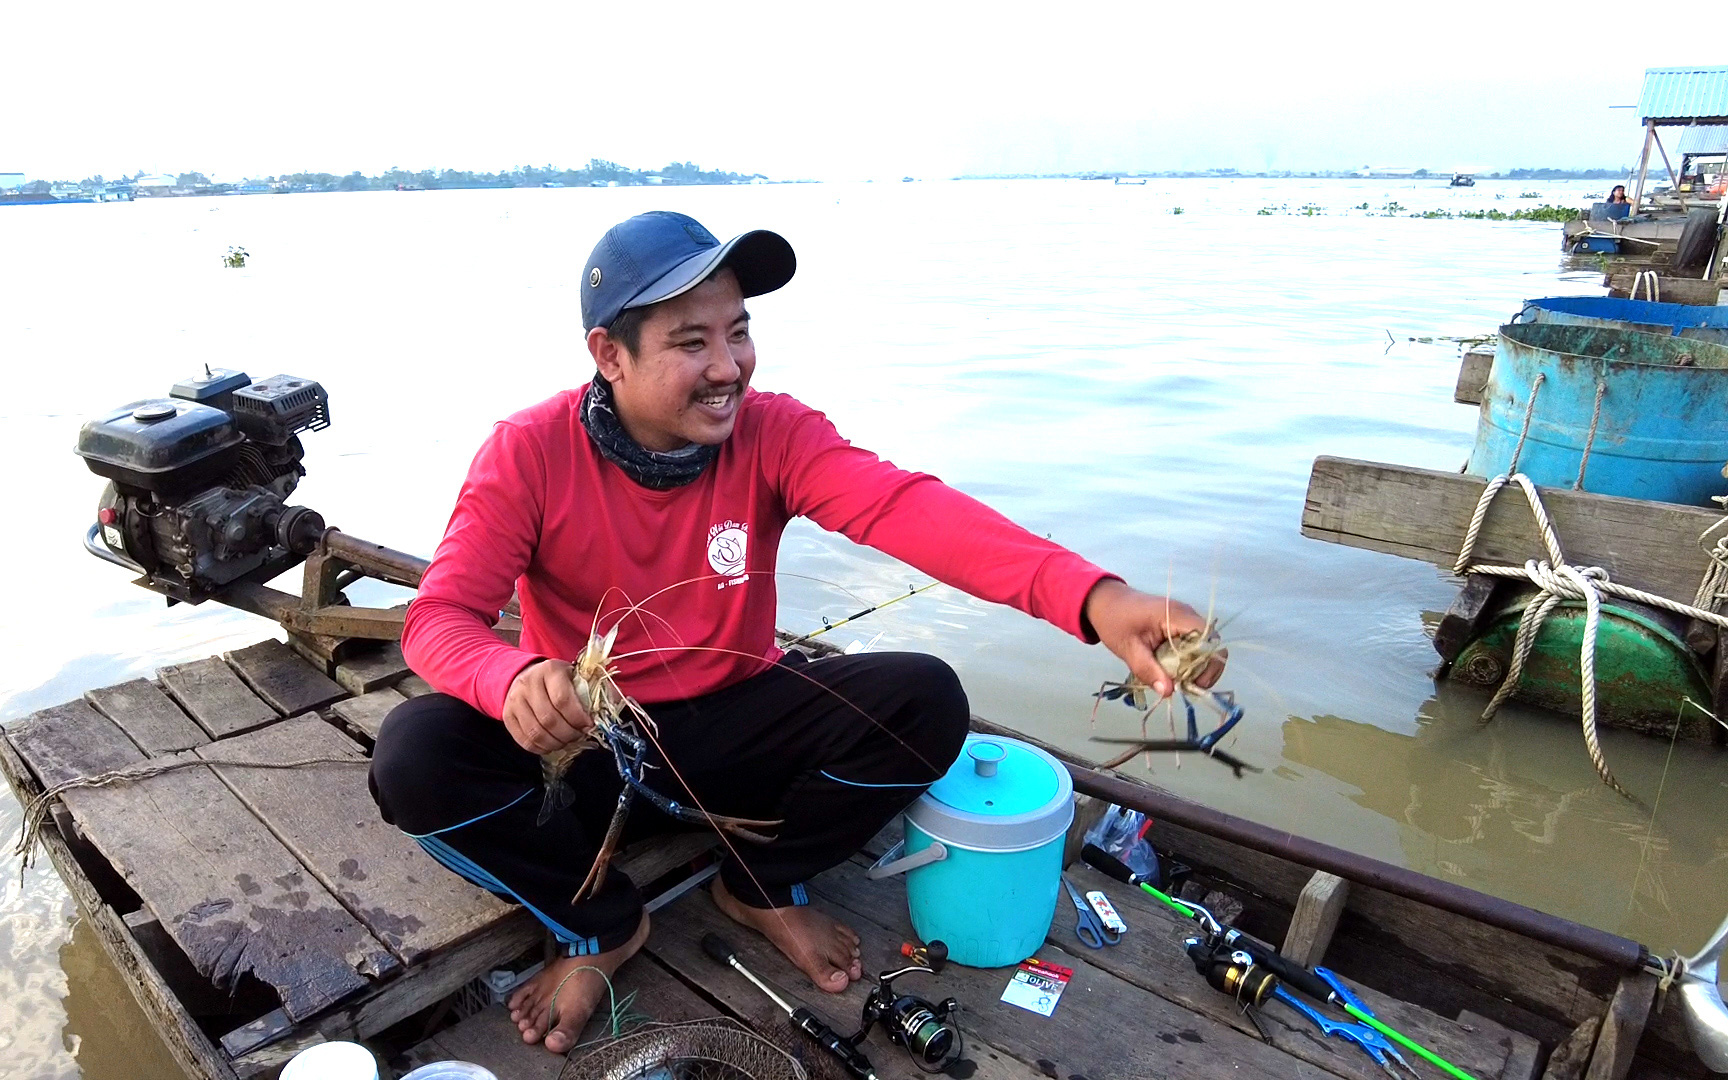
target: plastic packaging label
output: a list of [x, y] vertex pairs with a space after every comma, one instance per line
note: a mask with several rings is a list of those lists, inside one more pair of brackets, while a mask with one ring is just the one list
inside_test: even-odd
[[1128, 928], [1107, 897], [1102, 891], [1095, 890], [1086, 893], [1085, 897], [1105, 928], [1118, 934], [1125, 933]]
[[1047, 1017], [1051, 1016], [1072, 975], [1072, 969], [1034, 959], [1022, 961], [1001, 997], [1002, 1001]]

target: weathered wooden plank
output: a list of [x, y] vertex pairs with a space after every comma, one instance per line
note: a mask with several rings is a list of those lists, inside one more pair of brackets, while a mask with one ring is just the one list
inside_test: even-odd
[[[302, 1019], [366, 986], [368, 977], [388, 973], [398, 962], [361, 927], [206, 767], [189, 767], [126, 783], [68, 790], [61, 796], [85, 835], [144, 901], [201, 975], [223, 989], [248, 972], [276, 990], [291, 1018]], [[108, 767], [104, 755], [83, 762], [69, 756], [62, 763], [76, 775], [89, 775]]]
[[6, 737], [45, 788], [82, 776], [118, 769], [144, 760], [144, 755], [120, 729], [80, 699], [39, 711], [6, 727]]
[[1601, 1017], [1593, 1016], [1582, 1021], [1565, 1040], [1558, 1044], [1550, 1056], [1547, 1066], [1543, 1074], [1543, 1080], [1580, 1080], [1589, 1061], [1601, 1023]]
[[230, 667], [219, 658], [212, 657], [184, 664], [168, 666], [157, 671], [163, 689], [205, 730], [216, 739], [250, 730], [276, 720], [279, 714], [245, 685]]
[[[1303, 536], [1427, 562], [1452, 569], [1467, 525], [1486, 483], [1483, 479], [1461, 474], [1321, 456], [1314, 462], [1302, 522]], [[1690, 603], [1709, 560], [1695, 541], [1721, 515], [1715, 510], [1585, 493], [1561, 488], [1544, 488], [1540, 491], [1571, 564], [1603, 566], [1616, 582]], [[1478, 561], [1518, 565], [1530, 558], [1546, 558], [1521, 491], [1510, 487], [1498, 497], [1486, 518], [1473, 555]]]
[[314, 758], [347, 758], [355, 765], [324, 765], [279, 769], [224, 765], [216, 770], [221, 779], [330, 893], [405, 964], [415, 964], [434, 952], [505, 918], [511, 907], [442, 867], [401, 831], [383, 822], [367, 788], [366, 758], [361, 749], [330, 724], [310, 714], [199, 748], [200, 757], [213, 762], [289, 762]]
[[1585, 1076], [1586, 1080], [1624, 1080], [1631, 1068], [1653, 1004], [1658, 978], [1647, 972], [1633, 972], [1622, 977], [1605, 1015]]
[[[1716, 305], [1719, 301], [1721, 286], [1719, 282], [1663, 273], [1659, 278], [1659, 294], [1661, 302], [1708, 306]], [[1622, 273], [1611, 273], [1604, 276], [1604, 284], [1608, 286], [1612, 297], [1629, 298], [1636, 270]], [[1647, 289], [1641, 286], [1639, 299], [1651, 299]]]
[[292, 716], [323, 707], [346, 696], [347, 692], [339, 685], [314, 668], [280, 640], [268, 639], [225, 655], [226, 659], [244, 681], [266, 702], [282, 716]]
[[[194, 1080], [238, 1080], [222, 1054], [200, 1028], [147, 957], [119, 915], [101, 899], [58, 831], [44, 830], [40, 842], [97, 939], [178, 1065]], [[20, 802], [42, 791], [7, 737], [0, 736], [0, 769]]]
[[1490, 1040], [1506, 1050], [1506, 1064], [1502, 1071], [1502, 1080], [1535, 1080], [1542, 1044], [1487, 1017], [1465, 1010], [1456, 1018], [1459, 1025], [1475, 1036]]
[[1471, 574], [1466, 576], [1464, 585], [1438, 623], [1433, 640], [1434, 649], [1447, 664], [1454, 660], [1478, 634], [1483, 625], [1491, 616], [1495, 609], [1496, 598], [1502, 588], [1509, 584], [1507, 580], [1480, 574]]
[[351, 693], [357, 696], [393, 686], [412, 673], [405, 660], [398, 642], [386, 642], [381, 648], [363, 651], [335, 666], [335, 680]]
[[219, 990], [206, 978], [198, 973], [155, 916], [144, 908], [121, 917], [122, 921], [142, 951], [185, 1008], [195, 1015], [219, 1015], [228, 1012], [232, 998], [228, 992]]
[[91, 705], [115, 724], [150, 757], [188, 749], [208, 741], [210, 737], [152, 682], [141, 678], [124, 683], [89, 691], [83, 696]]
[[286, 1037], [293, 1031], [294, 1023], [283, 1009], [276, 1009], [227, 1032], [221, 1039], [222, 1050], [234, 1059], [262, 1045], [273, 1043]]
[[[555, 1080], [564, 1075], [580, 1080], [588, 1075], [581, 1070], [582, 1059], [595, 1048], [587, 1047], [569, 1057], [550, 1053], [541, 1046], [525, 1044], [502, 1004], [487, 1008], [438, 1033], [407, 1053], [408, 1064], [416, 1066], [438, 1060], [456, 1060], [474, 1063], [510, 1080]], [[639, 956], [622, 967], [613, 980], [619, 999], [634, 993], [630, 1011], [663, 1024], [704, 1019], [719, 1015], [716, 1007], [695, 993], [649, 957]], [[606, 1036], [606, 1007], [603, 1003], [578, 1040], [579, 1044]]]
[[640, 888], [646, 888], [658, 879], [686, 866], [706, 853], [720, 846], [721, 842], [717, 834], [707, 831], [692, 831], [664, 835], [640, 842], [627, 849], [617, 861], [617, 865]]
[[[1559, 1041], [1576, 1022], [1602, 1011], [1618, 979], [1618, 971], [1591, 959], [1379, 890], [1357, 885], [1353, 890], [1327, 965], [1347, 976], [1411, 996], [1443, 1016], [1470, 1008], [1518, 1030], [1538, 1034], [1546, 1041]], [[1291, 911], [1314, 869], [1158, 819], [1147, 837], [1157, 850]], [[973, 730], [1023, 739], [1065, 761], [1088, 764], [1069, 751], [973, 715]]]
[[[317, 1030], [330, 1039], [364, 1039], [445, 998], [471, 980], [532, 950], [538, 951], [548, 936], [540, 923], [520, 907], [469, 938], [413, 967], [409, 977], [394, 979], [326, 1013], [315, 1021]], [[688, 860], [689, 856], [680, 857], [691, 837], [701, 838], [703, 834], [684, 834], [635, 845], [620, 856], [616, 864], [637, 883], [646, 884]]]
[[[1513, 1023], [1496, 1003], [1503, 1002], [1572, 1024], [1601, 1011], [1618, 978], [1611, 969], [1581, 956], [1356, 883], [1352, 888], [1330, 954], [1330, 967], [1350, 977], [1373, 981], [1394, 978], [1391, 957], [1412, 957], [1427, 974], [1424, 985], [1381, 986], [1413, 994], [1428, 992], [1450, 997], [1454, 990], [1475, 990], [1466, 1006], [1520, 1030], [1531, 1030], [1530, 1017], [1520, 1016]], [[1308, 868], [1159, 820], [1148, 835], [1156, 848], [1213, 876], [1241, 885], [1292, 908], [1313, 872]]]
[[[1138, 890], [1125, 889], [1087, 866], [1075, 866], [1067, 872], [1078, 889], [1104, 889], [1131, 928], [1118, 946], [1089, 951], [1075, 940], [1071, 906], [1059, 903], [1046, 941], [1172, 1005], [1256, 1039], [1259, 1035], [1232, 998], [1209, 987], [1183, 952], [1182, 941], [1195, 933], [1194, 925], [1173, 915]], [[1424, 1043], [1483, 1080], [1503, 1077], [1509, 1050], [1477, 1037], [1454, 1022], [1367, 987], [1356, 987], [1361, 996], [1388, 1023]], [[1346, 1042], [1318, 1038], [1311, 1023], [1279, 1003], [1262, 1010], [1263, 1021], [1277, 1049], [1331, 1074], [1358, 1080], [1382, 1080], [1383, 1074], [1374, 1062]], [[904, 887], [889, 881], [871, 881], [845, 866], [814, 882], [811, 888], [835, 904], [856, 911], [905, 911]], [[1535, 1040], [1519, 1035], [1520, 1047], [1534, 1052]]]
[[410, 674], [398, 682], [394, 688], [405, 696], [410, 698], [429, 694], [435, 692], [431, 685], [418, 675]]
[[390, 711], [408, 699], [392, 688], [378, 689], [336, 702], [330, 707], [333, 713], [375, 742], [385, 718]]
[[539, 950], [546, 935], [540, 923], [524, 909], [516, 909], [498, 922], [453, 947], [436, 954], [412, 969], [412, 977], [393, 979], [319, 1016], [314, 1022], [317, 1030], [330, 1039], [363, 1040], [456, 992], [469, 981], [532, 950]]
[[[775, 1038], [785, 1027], [783, 1012], [736, 972], [718, 965], [701, 950], [702, 935], [715, 931], [736, 948], [740, 961], [790, 1003], [806, 1005], [834, 1029], [848, 1033], [854, 1028], [868, 988], [860, 981], [839, 996], [820, 992], [761, 936], [737, 926], [717, 910], [707, 892], [698, 890], [658, 915], [644, 951], [782, 1046], [803, 1048], [807, 1064], [820, 1057], [803, 1035]], [[927, 979], [916, 986], [917, 992], [936, 998], [954, 994], [965, 1007], [958, 1019], [965, 1036], [967, 1058], [978, 1066], [971, 1080], [1040, 1080], [1052, 1076], [1067, 1077], [1076, 1070], [1053, 1064], [1062, 1055], [1050, 1030], [1070, 1024], [1074, 1005], [1093, 997], [1092, 973], [1067, 989], [1052, 1020], [1046, 1020], [998, 1001], [1009, 974], [1008, 970], [982, 971], [949, 965], [935, 983]], [[848, 922], [861, 934], [864, 966], [869, 973], [899, 964], [895, 932], [848, 915]], [[917, 1080], [922, 1077], [905, 1052], [875, 1033], [861, 1046], [883, 1080]], [[1036, 1029], [1032, 1037], [1050, 1048], [1024, 1061], [1022, 1051], [1001, 1049], [981, 1028], [986, 1013], [994, 1013], [992, 1024], [1007, 1022]], [[1131, 1072], [1132, 1062], [1122, 1059], [1116, 1066], [1083, 1074], [1093, 1080], [1139, 1076], [1220, 1076], [1216, 1071], [1188, 1073], [1181, 1069]], [[1164, 1017], [1141, 1017], [1143, 1038], [1150, 1040]], [[1055, 949], [1041, 952], [1068, 967], [1073, 961]], [[1178, 1028], [1204, 1039], [1195, 1026], [1184, 1022]], [[1032, 1063], [1042, 1056], [1053, 1060], [1048, 1070]], [[918, 976], [911, 976], [904, 985], [911, 991]], [[1185, 1042], [1183, 1049], [1205, 1049]], [[1246, 1071], [1237, 1075], [1275, 1075]]]
[[[1066, 835], [1063, 853], [1063, 868], [1074, 864], [1079, 858], [1085, 843], [1085, 835], [1103, 816], [1110, 806], [1108, 802], [1081, 794], [1075, 796], [1074, 816]], [[891, 827], [899, 826], [899, 818], [890, 823]]]
[[1454, 394], [1454, 401], [1461, 404], [1480, 405], [1496, 351], [1494, 345], [1485, 345], [1472, 348], [1463, 354]]
[[291, 1035], [234, 1058], [231, 1063], [238, 1080], [254, 1080], [261, 1077], [271, 1080], [278, 1080], [281, 1069], [301, 1051], [328, 1040], [318, 1031], [309, 1031], [301, 1034]]
[[1349, 882], [1332, 874], [1316, 871], [1301, 891], [1280, 952], [1282, 956], [1307, 968], [1323, 964], [1325, 955], [1347, 901], [1350, 889]]

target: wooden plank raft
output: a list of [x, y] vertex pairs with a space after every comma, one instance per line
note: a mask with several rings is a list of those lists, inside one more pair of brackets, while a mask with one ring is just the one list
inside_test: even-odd
[[[242, 975], [253, 975], [274, 989], [291, 1019], [308, 1018], [398, 966], [398, 961], [360, 925], [208, 768], [193, 766], [122, 784], [66, 790], [61, 796], [84, 835], [136, 892], [197, 969], [218, 988], [233, 988]], [[46, 785], [97, 774], [146, 760], [121, 731], [92, 710], [69, 725], [67, 705], [33, 715], [8, 733], [15, 748]], [[188, 760], [182, 753], [158, 760]]]
[[[65, 828], [136, 890], [144, 908], [118, 911], [94, 889], [58, 832], [47, 849], [187, 1070], [220, 1080], [266, 1075], [298, 1046], [326, 1038], [368, 1038], [443, 1000], [480, 974], [539, 947], [545, 935], [533, 917], [465, 884], [376, 817], [359, 763], [264, 768], [314, 756], [360, 763], [387, 707], [425, 689], [413, 676], [392, 677], [396, 691], [355, 678], [363, 697], [328, 700], [324, 715], [305, 714], [178, 750], [172, 744], [209, 733], [145, 680], [98, 692], [10, 725], [0, 743], [0, 765], [22, 797], [58, 781], [154, 760], [198, 763], [136, 783], [64, 792]], [[1399, 994], [1358, 986], [1376, 1012], [1484, 1080], [1532, 1080], [1544, 1044], [1563, 1042], [1573, 1017], [1594, 1022], [1614, 997], [1589, 1059], [1591, 1075], [1623, 1076], [1632, 1065], [1648, 1003], [1646, 977], [1604, 981], [1599, 965], [1533, 946], [1508, 952], [1508, 934], [1418, 906], [1373, 889], [1332, 887], [1297, 865], [1160, 822], [1154, 840], [1198, 864], [1226, 867], [1285, 907], [1290, 946], [1319, 961], [1336, 926], [1329, 965]], [[1069, 907], [1060, 904], [1038, 955], [1075, 970], [1054, 1018], [1041, 1018], [998, 1001], [1010, 971], [950, 967], [918, 992], [960, 998], [974, 1079], [1267, 1076], [1376, 1080], [1380, 1070], [1353, 1046], [1323, 1038], [1277, 1003], [1263, 1011], [1270, 1041], [1262, 1041], [1228, 998], [1208, 987], [1179, 949], [1192, 926], [1078, 865], [1070, 871], [1081, 888], [1105, 885], [1132, 928], [1121, 946], [1094, 952], [1075, 943]], [[645, 989], [649, 1011], [665, 1021], [721, 1012], [739, 1017], [804, 1057], [818, 1078], [828, 1065], [757, 990], [704, 955], [699, 940], [710, 929], [725, 934], [756, 973], [849, 1033], [868, 987], [859, 984], [836, 998], [817, 992], [768, 942], [729, 923], [703, 892], [693, 892], [655, 915], [655, 935], [620, 980]], [[810, 883], [818, 900], [861, 933], [868, 972], [898, 966], [898, 943], [912, 937], [902, 880], [868, 881], [860, 856]], [[168, 947], [180, 948], [200, 976], [216, 981], [250, 972], [277, 991], [283, 1007], [212, 1043], [156, 968]], [[1369, 922], [1439, 964], [1517, 968], [1543, 984], [1450, 988], [1443, 1004], [1411, 1005], [1396, 976], [1372, 976], [1360, 956], [1407, 965], [1362, 935]], [[551, 1054], [524, 1046], [503, 1012], [495, 1007], [433, 1038], [415, 1053], [496, 1062], [502, 1075], [574, 1075]], [[714, 845], [705, 834], [685, 834], [624, 854], [619, 866], [644, 885]], [[922, 1074], [878, 1033], [865, 1043], [884, 1080], [912, 1080]], [[298, 671], [280, 671], [274, 703], [250, 699], [276, 716], [293, 709], [292, 687], [330, 692]], [[268, 663], [304, 663], [283, 649], [257, 649]], [[257, 715], [251, 703], [229, 695], [233, 715]], [[131, 707], [151, 721], [124, 725]], [[255, 672], [240, 688], [263, 685]]]
[[[1455, 563], [1467, 526], [1486, 484], [1483, 477], [1323, 456], [1314, 461], [1300, 531], [1309, 538], [1425, 561], [1450, 571]], [[1540, 492], [1570, 564], [1604, 567], [1614, 582], [1690, 603], [1710, 560], [1696, 541], [1722, 515], [1711, 509], [1601, 495], [1560, 488], [1540, 488]], [[1546, 556], [1522, 491], [1510, 487], [1499, 495], [1486, 517], [1473, 554], [1478, 562], [1515, 565]]]
[[[229, 765], [214, 770], [254, 815], [295, 855], [301, 864], [404, 964], [412, 964], [507, 916], [510, 906], [444, 869], [401, 831], [383, 822], [366, 788], [364, 767], [337, 766], [273, 769]], [[315, 716], [303, 716], [200, 748], [199, 755], [208, 761], [258, 761], [283, 763], [315, 757], [344, 757], [364, 763], [363, 751], [333, 726]]]

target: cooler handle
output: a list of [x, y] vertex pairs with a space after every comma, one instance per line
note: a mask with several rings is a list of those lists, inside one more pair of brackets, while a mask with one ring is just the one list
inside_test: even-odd
[[899, 874], [946, 859], [948, 854], [946, 847], [939, 841], [933, 841], [929, 846], [910, 856], [900, 857], [905, 845], [903, 840], [896, 843], [875, 862], [866, 872], [867, 879], [875, 880]]

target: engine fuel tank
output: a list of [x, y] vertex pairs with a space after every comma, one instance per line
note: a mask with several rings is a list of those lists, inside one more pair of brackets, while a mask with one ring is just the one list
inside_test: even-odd
[[153, 493], [167, 502], [191, 493], [229, 474], [244, 438], [227, 412], [188, 400], [161, 398], [133, 402], [88, 421], [81, 429], [74, 449], [92, 471], [126, 488]]

